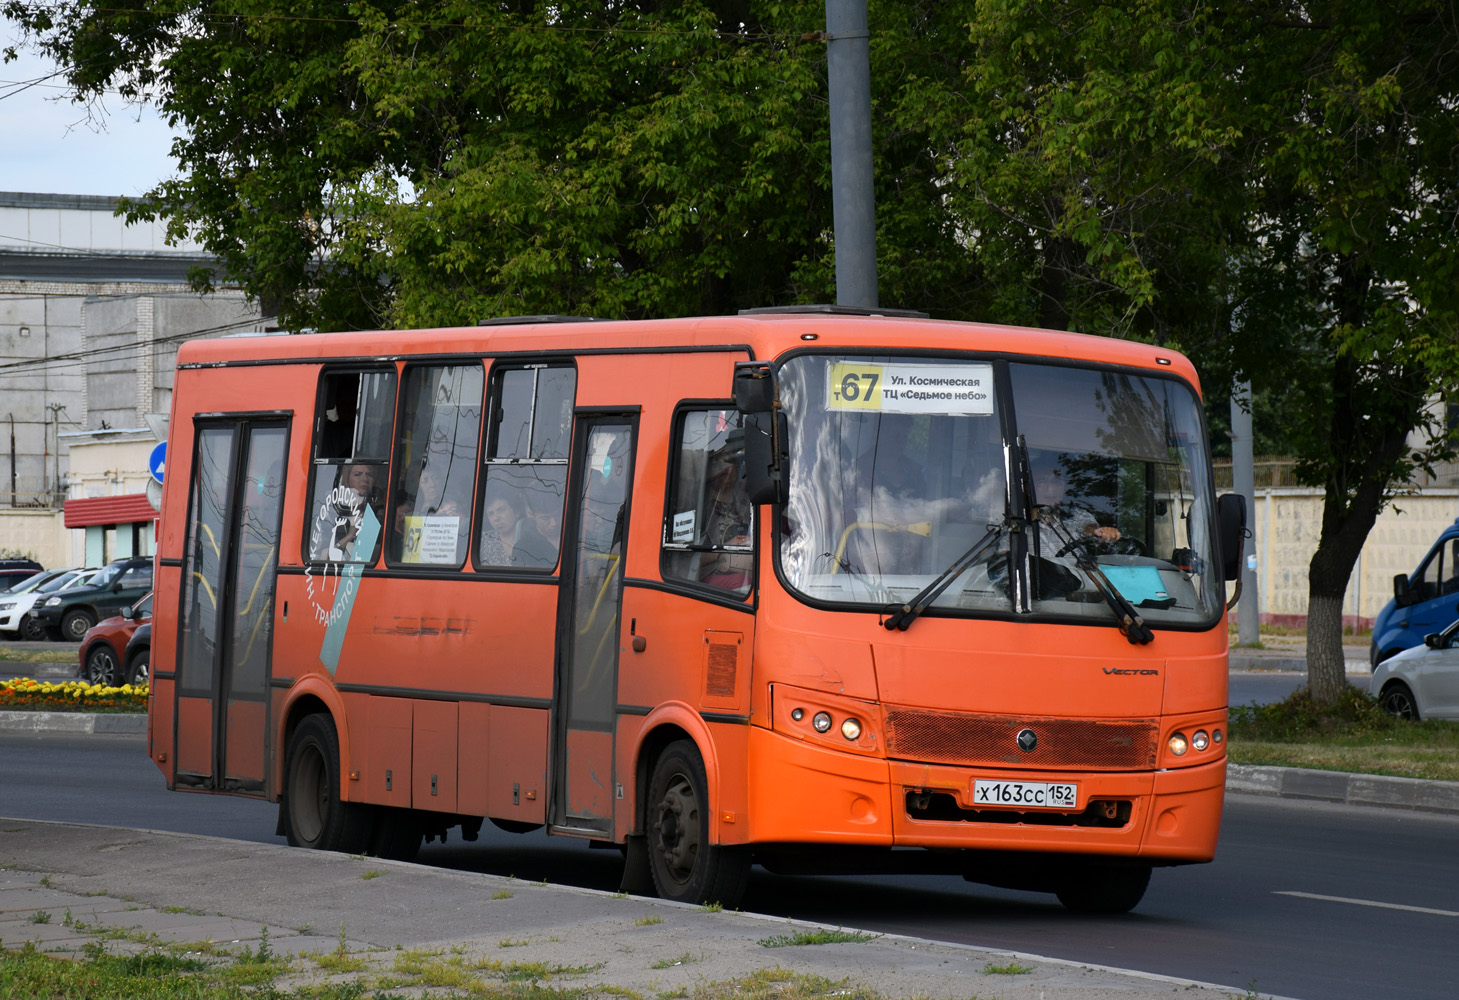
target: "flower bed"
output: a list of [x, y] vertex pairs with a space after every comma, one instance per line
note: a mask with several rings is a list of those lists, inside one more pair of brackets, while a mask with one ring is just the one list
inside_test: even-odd
[[76, 681], [67, 681], [62, 683], [40, 682], [27, 677], [0, 682], [0, 710], [71, 711], [96, 712], [145, 712], [147, 707], [148, 687], [144, 685], [126, 685], [115, 687]]

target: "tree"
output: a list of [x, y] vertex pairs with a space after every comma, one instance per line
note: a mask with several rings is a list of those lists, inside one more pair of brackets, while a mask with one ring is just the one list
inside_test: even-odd
[[1298, 4], [1277, 0], [1227, 7], [1163, 0], [1116, 7], [1088, 0], [1051, 4], [1004, 0], [978, 5], [971, 31], [975, 54], [953, 206], [974, 233], [985, 268], [993, 260], [1017, 316], [1170, 343], [1190, 352], [1208, 375], [1207, 390], [1224, 396], [1233, 382], [1249, 379], [1258, 391], [1291, 393], [1301, 404], [1290, 434], [1299, 455], [1298, 478], [1325, 491], [1322, 533], [1309, 570], [1308, 685], [1318, 701], [1332, 701], [1343, 688], [1340, 605], [1357, 555], [1381, 508], [1416, 470], [1449, 451], [1441, 435], [1411, 448], [1409, 432], [1432, 430], [1424, 403], [1459, 390], [1459, 304], [1453, 226], [1459, 211], [1459, 162], [1451, 155], [1459, 124], [1459, 34], [1450, 3], [1428, 0], [1376, 5], [1354, 0]]
[[[617, 3], [444, 0], [358, 2], [321, 16], [318, 5], [248, 0], [80, 3], [59, 8], [8, 0], [3, 9], [63, 66], [79, 100], [116, 87], [130, 99], [154, 101], [184, 133], [174, 147], [180, 174], [128, 208], [133, 217], [164, 218], [219, 257], [220, 273], [198, 275], [200, 287], [225, 276], [270, 305], [293, 327], [337, 328], [468, 323], [495, 314], [548, 313], [633, 317], [733, 312], [742, 307], [834, 299], [822, 3], [726, 1]], [[973, 307], [972, 263], [945, 214], [936, 211], [939, 167], [917, 119], [897, 114], [897, 101], [884, 102], [876, 152], [886, 261], [881, 301], [966, 315]], [[962, 65], [943, 50], [955, 22], [935, 5], [892, 4], [878, 37], [878, 90], [896, 95], [906, 61], [957, 80]]]

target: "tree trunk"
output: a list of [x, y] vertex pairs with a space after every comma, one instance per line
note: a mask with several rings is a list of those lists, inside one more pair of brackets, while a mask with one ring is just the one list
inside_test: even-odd
[[1345, 687], [1345, 662], [1341, 638], [1342, 596], [1318, 595], [1309, 595], [1307, 619], [1307, 660], [1308, 686], [1311, 696], [1318, 704], [1327, 705], [1335, 703]]

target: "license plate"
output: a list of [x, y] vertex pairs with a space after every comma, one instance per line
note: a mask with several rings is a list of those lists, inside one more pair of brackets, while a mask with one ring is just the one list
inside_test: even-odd
[[1021, 808], [1074, 810], [1078, 804], [1078, 784], [1070, 783], [985, 780], [980, 779], [973, 782], [973, 803], [975, 807]]

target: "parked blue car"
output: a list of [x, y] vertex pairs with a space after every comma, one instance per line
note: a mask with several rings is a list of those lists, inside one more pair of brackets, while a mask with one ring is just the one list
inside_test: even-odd
[[1394, 579], [1394, 597], [1379, 613], [1374, 622], [1370, 652], [1370, 665], [1374, 670], [1380, 662], [1405, 649], [1423, 645], [1426, 635], [1441, 632], [1459, 619], [1459, 518], [1444, 530], [1412, 575], [1398, 574]]

